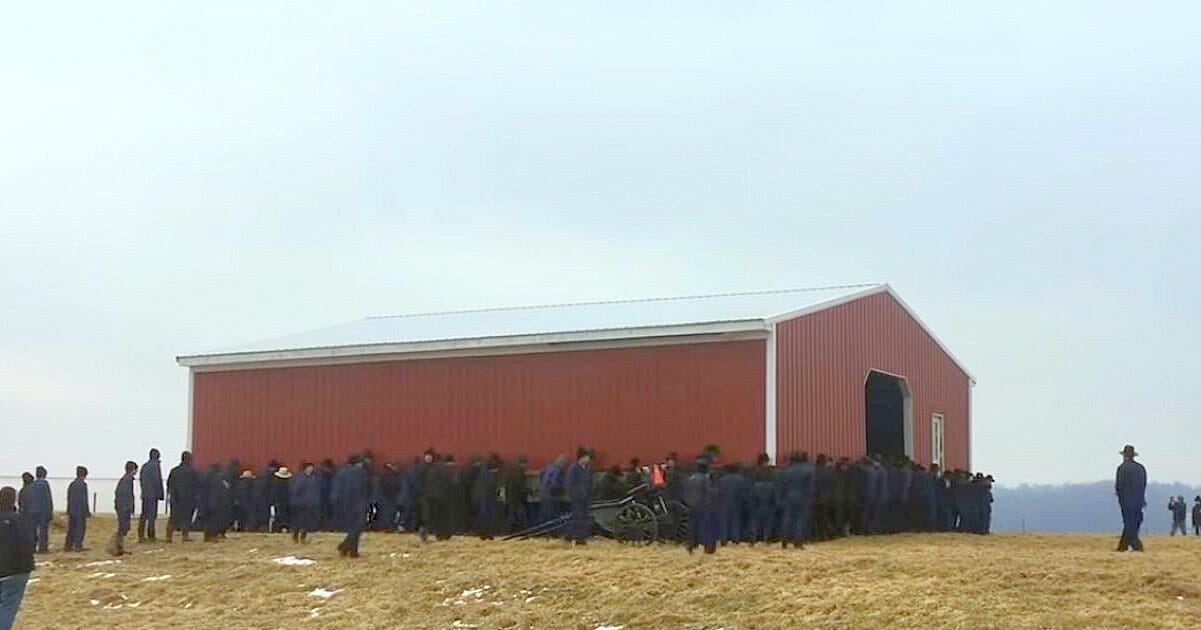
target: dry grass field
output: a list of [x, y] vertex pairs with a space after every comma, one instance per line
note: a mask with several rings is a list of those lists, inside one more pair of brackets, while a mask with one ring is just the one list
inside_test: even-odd
[[[410, 535], [366, 534], [361, 560], [339, 559], [334, 534], [320, 534], [308, 545], [294, 546], [286, 536], [238, 535], [218, 544], [129, 545], [134, 553], [114, 562], [101, 550], [113, 521], [98, 517], [89, 524], [89, 553], [41, 555], [17, 628], [583, 628], [831, 628], [1201, 627], [1201, 539], [1149, 538], [1147, 554], [1114, 554], [1110, 536], [916, 535], [847, 540], [785, 551], [778, 548], [725, 548], [713, 556], [690, 556], [678, 547], [628, 548], [606, 540], [578, 549], [551, 541], [491, 542], [463, 539], [423, 546]], [[272, 561], [289, 555], [314, 561], [302, 567]]]

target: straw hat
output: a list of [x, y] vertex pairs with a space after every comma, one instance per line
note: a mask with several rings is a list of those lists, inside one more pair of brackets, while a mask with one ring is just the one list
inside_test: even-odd
[[281, 466], [274, 474], [275, 477], [283, 479], [290, 479], [293, 475], [286, 466]]

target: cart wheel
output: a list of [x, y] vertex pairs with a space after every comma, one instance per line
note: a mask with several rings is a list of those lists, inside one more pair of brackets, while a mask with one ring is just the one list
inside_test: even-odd
[[622, 507], [615, 516], [613, 534], [618, 541], [629, 544], [638, 545], [644, 545], [654, 543], [658, 538], [658, 524], [656, 516], [650, 508], [637, 503], [631, 503]]
[[659, 517], [659, 533], [660, 539], [666, 542], [682, 542], [687, 538], [688, 522], [688, 510], [683, 504], [676, 501], [667, 501], [665, 505], [667, 513]]

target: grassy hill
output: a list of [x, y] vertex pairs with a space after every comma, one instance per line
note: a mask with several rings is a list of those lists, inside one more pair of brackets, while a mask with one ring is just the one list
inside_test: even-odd
[[[286, 628], [601, 628], [773, 628], [822, 627], [854, 628], [1201, 627], [1201, 539], [1151, 537], [1146, 554], [1115, 554], [1110, 535], [913, 535], [850, 539], [787, 551], [777, 548], [723, 548], [714, 556], [690, 556], [678, 547], [629, 548], [604, 540], [579, 549], [551, 541], [503, 542], [462, 539], [422, 546], [412, 535], [366, 534], [362, 560], [339, 559], [334, 551], [338, 536], [322, 533], [309, 545], [293, 546], [285, 536], [239, 535], [217, 544], [130, 545], [135, 554], [112, 563], [99, 549], [112, 528], [111, 520], [96, 519], [89, 528], [90, 553], [44, 555], [27, 597], [19, 628]], [[308, 566], [279, 565], [272, 560], [292, 555], [316, 561]], [[327, 598], [313, 593], [316, 588], [335, 593]]]

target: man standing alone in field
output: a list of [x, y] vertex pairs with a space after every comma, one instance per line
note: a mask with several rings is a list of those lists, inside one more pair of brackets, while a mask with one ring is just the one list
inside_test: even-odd
[[1139, 534], [1145, 505], [1146, 471], [1142, 465], [1134, 461], [1137, 453], [1132, 445], [1126, 445], [1121, 452], [1124, 462], [1117, 468], [1115, 489], [1123, 519], [1123, 532], [1117, 550], [1120, 552], [1130, 550], [1140, 552], [1144, 550]]
[[1188, 509], [1182, 494], [1169, 501], [1168, 508], [1172, 515], [1172, 525], [1170, 535], [1173, 537], [1178, 529], [1182, 536], [1187, 536], [1186, 517]]

